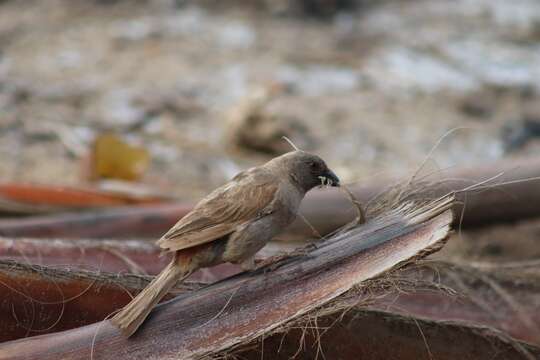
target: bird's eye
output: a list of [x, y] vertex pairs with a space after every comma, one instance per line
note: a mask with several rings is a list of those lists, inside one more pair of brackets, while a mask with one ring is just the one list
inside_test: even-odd
[[311, 169], [315, 170], [319, 168], [319, 164], [315, 162], [310, 162], [309, 165]]

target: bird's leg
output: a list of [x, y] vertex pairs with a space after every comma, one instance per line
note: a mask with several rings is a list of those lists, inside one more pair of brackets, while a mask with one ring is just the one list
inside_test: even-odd
[[239, 264], [243, 271], [251, 271], [255, 269], [256, 269], [254, 256], [250, 256], [250, 257], [244, 260]]

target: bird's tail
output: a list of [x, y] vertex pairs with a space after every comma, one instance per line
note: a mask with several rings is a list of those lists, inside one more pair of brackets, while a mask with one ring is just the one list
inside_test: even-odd
[[174, 286], [178, 280], [183, 280], [189, 276], [192, 271], [187, 266], [183, 266], [179, 263], [177, 254], [170, 264], [157, 276], [152, 280], [150, 284], [119, 312], [110, 321], [119, 328], [126, 337], [130, 336], [136, 331], [146, 318], [153, 308], [170, 290]]

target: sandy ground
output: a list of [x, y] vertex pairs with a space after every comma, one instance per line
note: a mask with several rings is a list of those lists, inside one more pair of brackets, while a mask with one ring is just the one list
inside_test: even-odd
[[388, 173], [407, 174], [416, 169], [444, 133], [456, 128], [436, 149], [430, 169], [489, 162], [506, 156], [535, 155], [540, 148], [539, 141], [518, 142], [511, 152], [509, 140], [528, 132], [523, 119], [540, 120], [540, 2], [533, 0], [506, 1], [502, 0], [431, 0], [367, 2], [353, 11], [342, 11], [323, 19], [303, 14], [276, 13], [257, 4], [232, 2], [228, 7], [211, 2], [137, 1], [28, 0], [0, 2], [0, 172], [2, 180], [29, 181], [80, 184], [81, 162], [96, 134], [112, 130], [149, 150], [153, 164], [141, 181], [191, 201], [227, 180], [238, 171], [268, 159], [271, 155], [248, 150], [232, 149], [226, 138], [228, 114], [260, 88], [282, 89], [267, 106], [277, 117], [302, 126], [307, 130], [290, 134], [291, 139], [322, 155], [345, 182], [366, 181]]

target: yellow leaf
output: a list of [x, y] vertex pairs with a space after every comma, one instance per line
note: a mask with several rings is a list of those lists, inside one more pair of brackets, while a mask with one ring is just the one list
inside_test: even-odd
[[149, 163], [149, 156], [148, 152], [145, 148], [130, 145], [114, 134], [104, 134], [97, 137], [94, 144], [92, 157], [93, 169], [93, 178], [109, 178], [127, 180], [136, 180], [141, 177], [148, 167]]

